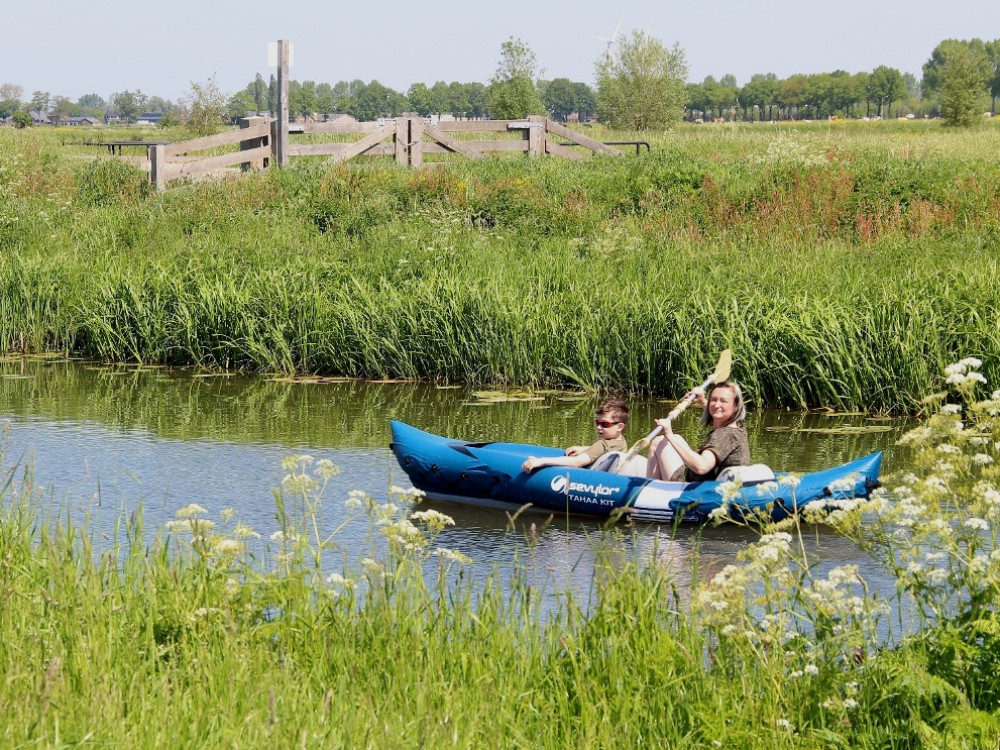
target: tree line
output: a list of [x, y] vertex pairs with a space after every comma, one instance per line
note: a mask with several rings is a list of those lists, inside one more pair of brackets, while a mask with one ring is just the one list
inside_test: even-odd
[[[595, 120], [616, 127], [640, 130], [666, 127], [680, 119], [780, 120], [835, 117], [886, 117], [908, 113], [944, 117], [957, 124], [970, 124], [987, 107], [994, 112], [1000, 91], [1000, 40], [944, 40], [935, 47], [922, 70], [922, 79], [888, 66], [853, 74], [840, 70], [829, 73], [797, 74], [781, 80], [773, 73], [755, 75], [741, 87], [732, 74], [695, 83], [687, 83], [688, 69], [682, 48], [667, 47], [644, 31], [636, 30], [616, 41], [595, 62], [596, 87], [566, 78], [542, 79], [535, 55], [527, 44], [513, 37], [502, 44], [496, 72], [489, 82], [414, 83], [402, 93], [373, 80], [367, 83], [359, 79], [329, 83], [289, 81], [289, 104], [291, 117], [344, 114], [366, 121], [413, 112], [421, 116], [449, 115], [461, 118], [511, 119], [537, 113], [560, 119]], [[63, 117], [86, 115], [132, 121], [143, 112], [163, 113], [167, 122], [185, 122], [202, 132], [253, 113], [274, 115], [278, 108], [277, 78], [272, 74], [267, 81], [259, 72], [246, 87], [231, 95], [223, 94], [213, 80], [192, 86], [191, 92], [177, 103], [133, 91], [116, 92], [106, 100], [94, 93], [73, 101], [36, 90], [28, 101], [19, 85], [0, 84], [0, 118], [7, 119], [20, 110], [31, 109]]]

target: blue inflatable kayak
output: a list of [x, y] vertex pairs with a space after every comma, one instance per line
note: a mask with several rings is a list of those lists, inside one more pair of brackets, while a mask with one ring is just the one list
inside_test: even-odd
[[[520, 469], [526, 457], [563, 455], [562, 449], [523, 444], [496, 442], [470, 442], [438, 436], [392, 420], [392, 451], [413, 485], [432, 500], [515, 510], [527, 504], [543, 511], [605, 517], [622, 510], [638, 520], [671, 523], [677, 521], [698, 523], [707, 521], [713, 511], [725, 505], [727, 514], [746, 518], [761, 512], [778, 521], [813, 501], [865, 497], [878, 485], [883, 453], [877, 452], [834, 468], [798, 475], [753, 467], [729, 481], [671, 482], [588, 468], [546, 467], [527, 474]], [[739, 487], [726, 505], [721, 489], [725, 485], [730, 494]]]

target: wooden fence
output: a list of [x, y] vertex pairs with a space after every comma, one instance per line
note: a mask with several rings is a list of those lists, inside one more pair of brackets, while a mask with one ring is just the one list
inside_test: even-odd
[[[218, 173], [239, 166], [245, 171], [283, 164], [289, 157], [324, 156], [335, 162], [366, 156], [392, 156], [396, 163], [413, 167], [422, 166], [425, 155], [455, 154], [474, 159], [496, 152], [524, 152], [530, 157], [549, 155], [578, 160], [587, 158], [587, 153], [620, 156], [620, 151], [544, 117], [533, 116], [519, 120], [436, 121], [424, 118], [406, 117], [370, 122], [334, 122], [285, 125], [284, 132], [280, 127], [281, 119], [268, 121], [263, 118], [246, 118], [240, 130], [181, 142], [150, 146], [150, 180], [157, 190], [165, 189], [167, 181]], [[338, 136], [338, 141], [293, 142], [289, 136], [297, 133], [315, 136]], [[216, 155], [198, 155], [207, 151], [225, 151], [238, 143], [240, 150]], [[498, 138], [498, 134], [519, 133], [519, 138]], [[575, 150], [574, 146], [584, 147], [587, 151]]]

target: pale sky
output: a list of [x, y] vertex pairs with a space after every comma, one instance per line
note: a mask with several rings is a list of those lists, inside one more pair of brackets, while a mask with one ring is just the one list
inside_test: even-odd
[[607, 48], [600, 38], [641, 28], [668, 46], [678, 43], [685, 53], [692, 82], [733, 73], [741, 86], [755, 73], [774, 73], [781, 79], [796, 73], [861, 72], [884, 64], [920, 78], [922, 66], [938, 43], [947, 38], [1000, 39], [1000, 3], [995, 0], [757, 0], [625, 0], [618, 2], [543, 0], [434, 0], [430, 2], [301, 0], [279, 3], [256, 0], [174, 0], [165, 4], [117, 0], [33, 0], [5, 3], [3, 40], [0, 44], [0, 82], [21, 85], [28, 100], [36, 89], [75, 100], [91, 92], [106, 98], [116, 91], [137, 89], [175, 102], [190, 90], [191, 82], [214, 80], [227, 95], [244, 88], [258, 72], [269, 79], [267, 44], [278, 39], [290, 39], [295, 51], [291, 79], [333, 84], [341, 80], [374, 80], [403, 93], [413, 82], [488, 82], [496, 69], [501, 43], [513, 35], [534, 50], [545, 79], [562, 77], [594, 84], [594, 62]]

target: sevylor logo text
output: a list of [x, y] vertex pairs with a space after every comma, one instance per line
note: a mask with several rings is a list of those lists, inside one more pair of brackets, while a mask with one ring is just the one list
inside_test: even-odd
[[617, 493], [620, 488], [599, 484], [592, 484], [569, 481], [569, 477], [565, 475], [558, 475], [551, 480], [550, 486], [553, 491], [560, 494], [568, 495], [570, 499], [577, 502], [607, 505], [613, 505], [614, 501], [607, 497]]

